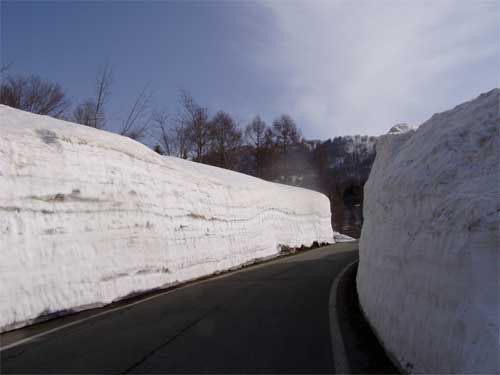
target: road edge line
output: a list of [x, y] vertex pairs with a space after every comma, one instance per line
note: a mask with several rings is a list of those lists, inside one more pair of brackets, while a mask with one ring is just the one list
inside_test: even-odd
[[345, 275], [353, 266], [359, 262], [359, 259], [356, 259], [343, 268], [342, 270], [333, 281], [330, 291], [328, 308], [329, 312], [330, 330], [330, 335], [332, 347], [333, 365], [334, 372], [340, 374], [345, 374], [350, 373], [350, 367], [347, 358], [345, 346], [338, 317], [337, 301], [338, 287], [340, 282]]
[[[132, 299], [128, 303], [126, 298], [117, 300], [96, 308], [105, 308], [106, 310], [85, 317], [24, 338], [6, 345], [2, 345], [0, 338], [0, 353], [18, 346], [35, 340], [39, 338], [61, 330], [108, 314], [117, 311], [129, 308], [150, 300], [155, 299], [178, 290], [209, 281], [227, 277], [239, 272], [245, 271], [253, 267], [258, 267], [274, 261], [278, 261], [285, 258], [301, 255], [301, 254], [334, 245], [335, 243], [317, 247], [311, 247], [289, 253], [277, 253], [267, 257], [257, 258], [237, 266], [193, 279], [170, 285], [164, 288], [158, 288], [140, 293], [136, 296], [138, 300]], [[120, 302], [124, 302], [124, 304], [113, 308], [112, 305]], [[30, 326], [35, 324], [29, 324], [15, 329], [19, 329]], [[75, 312], [76, 314], [86, 311], [91, 311], [86, 309]], [[0, 332], [1, 335], [11, 331]], [[49, 318], [45, 321], [53, 320], [53, 318]]]

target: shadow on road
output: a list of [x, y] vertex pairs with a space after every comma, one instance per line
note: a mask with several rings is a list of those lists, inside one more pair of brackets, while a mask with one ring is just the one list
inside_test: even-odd
[[342, 279], [339, 283], [337, 295], [338, 316], [344, 342], [346, 354], [351, 373], [360, 374], [399, 374], [398, 370], [394, 366], [387, 356], [385, 352], [362, 313], [360, 309], [356, 285], [357, 264], [347, 271]]

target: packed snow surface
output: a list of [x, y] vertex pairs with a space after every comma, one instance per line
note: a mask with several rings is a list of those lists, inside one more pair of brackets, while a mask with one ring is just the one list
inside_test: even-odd
[[499, 373], [499, 153], [499, 110], [500, 90], [495, 89], [444, 113], [434, 115], [417, 129], [400, 134], [382, 136], [377, 146], [377, 156], [364, 192], [364, 222], [360, 243], [360, 260], [357, 283], [361, 307], [387, 350], [406, 372], [441, 373]]
[[137, 292], [158, 288], [239, 266], [257, 259], [277, 255], [281, 246], [294, 247], [334, 241], [330, 220], [330, 203], [325, 195], [305, 189], [272, 183], [238, 173], [170, 157], [162, 157], [139, 143], [114, 134], [54, 119], [0, 106], [0, 310], [0, 330], [8, 330], [49, 314], [106, 304]]
[[347, 235], [334, 231], [333, 233], [334, 241], [335, 243], [352, 242], [356, 241], [356, 239]]

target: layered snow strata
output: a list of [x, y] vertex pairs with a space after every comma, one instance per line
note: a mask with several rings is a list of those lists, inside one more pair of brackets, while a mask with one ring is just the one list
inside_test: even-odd
[[357, 284], [361, 307], [386, 348], [405, 371], [429, 373], [499, 373], [499, 158], [499, 110], [500, 90], [495, 89], [444, 113], [435, 115], [417, 129], [400, 134], [382, 136], [377, 146], [377, 156], [364, 190], [364, 222], [360, 243], [360, 259]]
[[281, 246], [294, 247], [334, 241], [330, 221], [330, 203], [325, 195], [308, 190], [268, 182], [242, 174], [170, 157], [162, 157], [139, 143], [111, 133], [0, 106], [0, 329], [5, 330], [22, 325], [38, 317], [57, 312], [106, 304], [134, 293], [162, 287], [242, 265], [253, 260], [278, 255]]

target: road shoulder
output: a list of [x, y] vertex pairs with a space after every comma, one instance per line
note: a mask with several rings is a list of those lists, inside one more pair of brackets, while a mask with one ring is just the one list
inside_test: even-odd
[[398, 374], [398, 371], [389, 358], [365, 319], [359, 305], [356, 284], [358, 261], [354, 261], [347, 265], [334, 281], [330, 293], [329, 308], [333, 358], [334, 358], [335, 373], [343, 373]]

